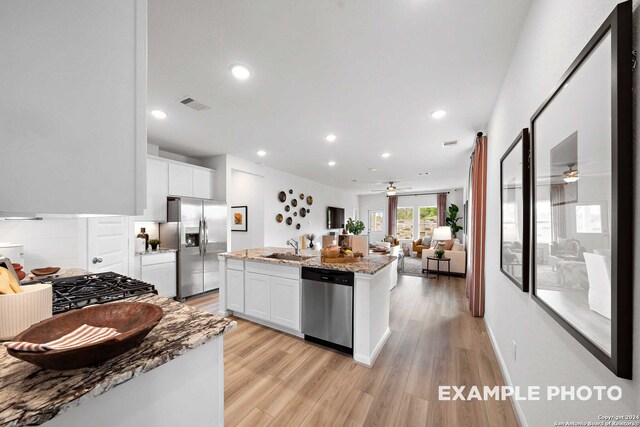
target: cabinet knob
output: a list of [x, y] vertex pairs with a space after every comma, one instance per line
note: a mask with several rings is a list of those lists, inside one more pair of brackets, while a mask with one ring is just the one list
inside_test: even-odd
[[94, 257], [92, 260], [92, 263], [95, 264], [102, 263], [103, 259], [101, 258]]

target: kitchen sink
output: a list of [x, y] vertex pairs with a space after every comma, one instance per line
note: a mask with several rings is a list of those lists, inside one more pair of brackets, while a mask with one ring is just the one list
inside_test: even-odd
[[273, 254], [260, 256], [263, 258], [275, 259], [279, 260], [298, 261], [303, 261], [314, 257], [312, 256], [307, 256], [285, 253], [275, 253]]

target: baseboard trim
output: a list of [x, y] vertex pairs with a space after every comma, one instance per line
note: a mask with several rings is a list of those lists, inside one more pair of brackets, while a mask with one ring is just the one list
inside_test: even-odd
[[387, 341], [391, 331], [388, 327], [385, 332], [377, 344], [374, 350], [370, 356], [366, 356], [359, 354], [354, 353], [353, 357], [356, 362], [370, 368], [372, 367]]
[[231, 311], [232, 315], [264, 326], [304, 339], [304, 335], [300, 332], [280, 326], [264, 320], [251, 316], [241, 313]]
[[[493, 349], [499, 364], [500, 370], [505, 381], [506, 385], [513, 387], [513, 383], [512, 382], [509, 374], [503, 357], [500, 351], [496, 340], [492, 330], [484, 317], [483, 319], [484, 323]], [[514, 411], [515, 412], [519, 422], [522, 427], [528, 427], [524, 413], [518, 401], [510, 398], [509, 400]]]

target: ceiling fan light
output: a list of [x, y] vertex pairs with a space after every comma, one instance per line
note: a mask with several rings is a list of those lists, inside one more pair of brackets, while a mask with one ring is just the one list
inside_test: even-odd
[[567, 166], [569, 166], [569, 170], [564, 171], [563, 174], [563, 181], [568, 183], [572, 183], [578, 181], [579, 179], [578, 170], [574, 170], [573, 168], [574, 164], [571, 164]]
[[396, 195], [397, 191], [397, 188], [393, 186], [390, 186], [386, 188], [386, 194], [390, 196]]

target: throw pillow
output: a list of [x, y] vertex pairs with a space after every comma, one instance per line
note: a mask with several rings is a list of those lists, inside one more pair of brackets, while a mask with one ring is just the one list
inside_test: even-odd
[[447, 250], [451, 250], [453, 246], [454, 243], [452, 239], [450, 240], [446, 240], [444, 243], [444, 249]]
[[464, 245], [460, 243], [454, 243], [451, 250], [454, 251], [464, 251]]
[[431, 237], [429, 236], [425, 236], [422, 240], [422, 245], [428, 247], [430, 246], [431, 242]]

